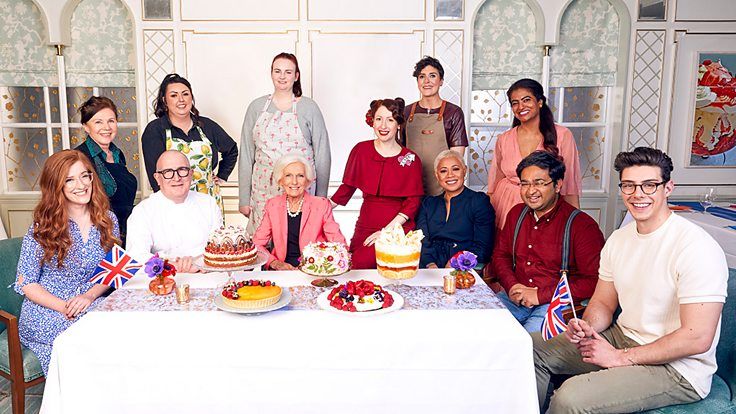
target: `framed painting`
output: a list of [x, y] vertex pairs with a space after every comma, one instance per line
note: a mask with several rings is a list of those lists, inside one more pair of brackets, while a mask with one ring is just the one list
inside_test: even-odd
[[673, 178], [680, 184], [705, 185], [736, 185], [736, 109], [736, 35], [710, 34], [681, 34], [678, 42], [668, 151], [673, 160], [674, 166]]

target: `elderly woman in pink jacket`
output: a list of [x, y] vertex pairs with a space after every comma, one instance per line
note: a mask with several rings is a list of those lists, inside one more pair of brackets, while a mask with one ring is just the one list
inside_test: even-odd
[[[266, 204], [263, 218], [252, 239], [258, 248], [270, 254], [266, 266], [275, 270], [291, 270], [296, 268], [303, 248], [309, 243], [323, 241], [345, 243], [345, 239], [333, 217], [329, 199], [310, 195], [306, 190], [315, 178], [315, 173], [310, 163], [303, 156], [291, 153], [284, 155], [275, 163], [272, 177], [285, 193], [269, 199]], [[273, 241], [273, 248], [269, 253], [266, 247], [269, 241]]]

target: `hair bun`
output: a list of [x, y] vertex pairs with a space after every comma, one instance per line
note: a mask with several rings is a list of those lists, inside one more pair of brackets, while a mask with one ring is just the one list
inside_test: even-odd
[[405, 106], [405, 102], [404, 99], [400, 97], [396, 97], [394, 100], [396, 101], [399, 106], [400, 111], [403, 112]]

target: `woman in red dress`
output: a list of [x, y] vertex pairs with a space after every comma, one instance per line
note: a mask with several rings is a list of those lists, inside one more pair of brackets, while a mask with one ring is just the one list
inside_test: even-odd
[[373, 127], [375, 139], [358, 143], [352, 150], [347, 161], [342, 184], [331, 198], [334, 204], [346, 205], [357, 188], [363, 192], [363, 202], [349, 249], [352, 255], [352, 268], [359, 269], [376, 268], [374, 244], [382, 228], [390, 225], [401, 224], [406, 232], [415, 228], [414, 220], [424, 194], [422, 180], [422, 163], [417, 155], [398, 143], [397, 138], [401, 126], [404, 122], [404, 100], [400, 98], [392, 99], [373, 100], [366, 116], [366, 122]]

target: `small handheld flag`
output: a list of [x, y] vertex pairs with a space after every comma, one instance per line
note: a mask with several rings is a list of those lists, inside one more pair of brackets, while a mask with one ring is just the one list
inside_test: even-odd
[[553, 338], [563, 332], [567, 329], [562, 313], [567, 306], [571, 307], [575, 318], [577, 319], [567, 277], [567, 272], [563, 271], [544, 318], [541, 331], [543, 339], [546, 341]]
[[114, 245], [111, 251], [107, 253], [106, 257], [100, 261], [92, 277], [89, 281], [93, 283], [99, 283], [114, 287], [116, 289], [122, 287], [143, 265], [133, 260], [119, 245]]

